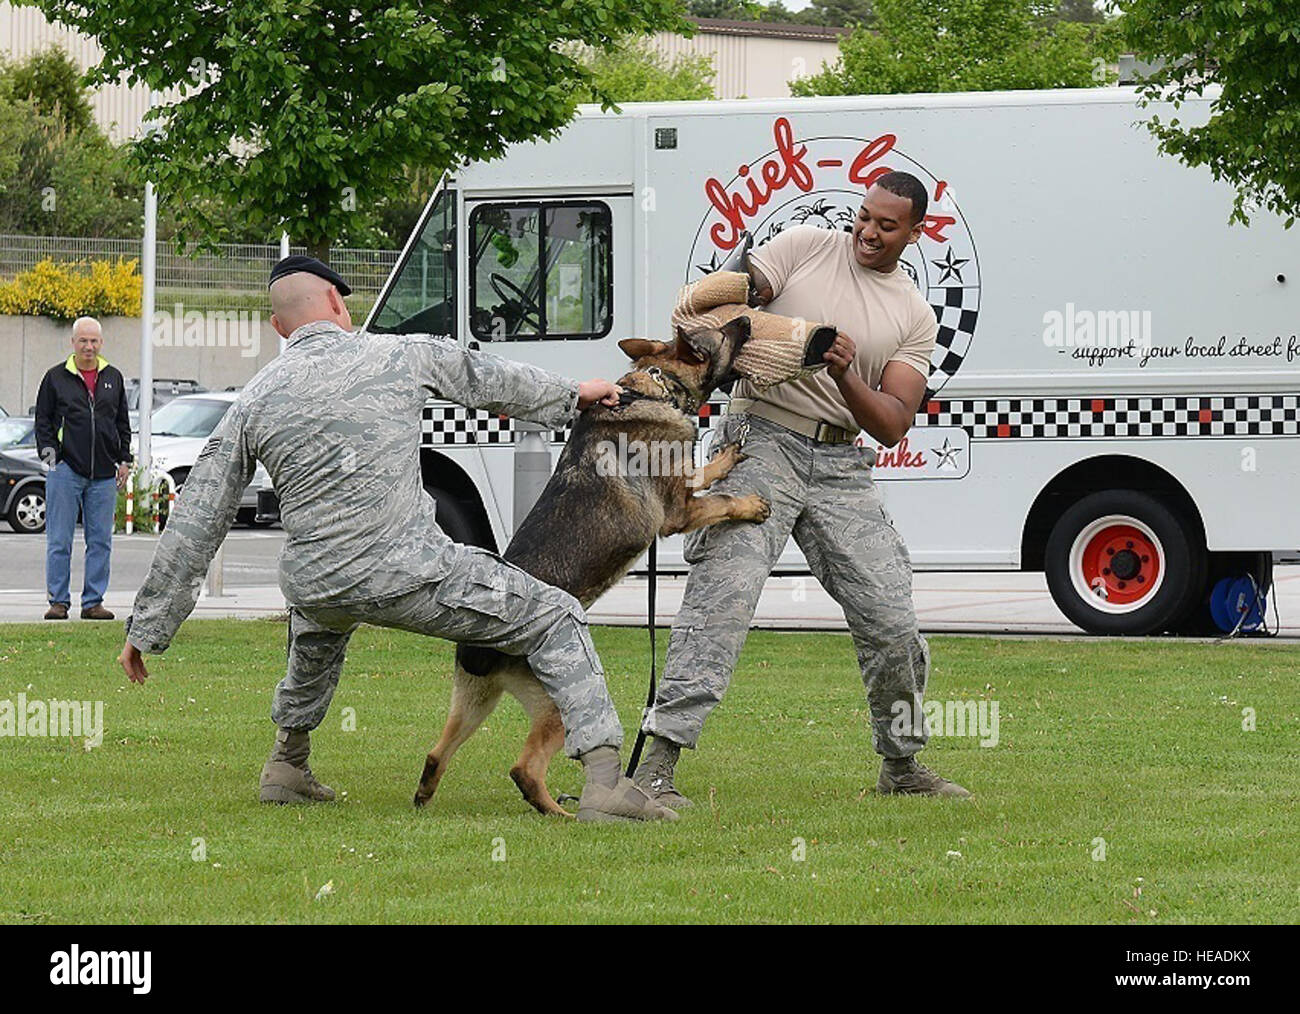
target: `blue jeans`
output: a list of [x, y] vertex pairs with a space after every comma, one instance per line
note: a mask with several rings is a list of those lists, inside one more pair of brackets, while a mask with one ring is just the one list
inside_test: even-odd
[[111, 545], [116, 502], [116, 482], [114, 478], [94, 480], [82, 477], [65, 462], [60, 462], [46, 476], [46, 527], [47, 543], [46, 573], [48, 602], [70, 605], [70, 571], [72, 547], [79, 508], [82, 518], [86, 550], [84, 582], [80, 608], [85, 609], [102, 603], [109, 582]]

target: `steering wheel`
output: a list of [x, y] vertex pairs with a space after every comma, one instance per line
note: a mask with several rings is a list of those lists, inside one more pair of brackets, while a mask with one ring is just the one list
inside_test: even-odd
[[499, 298], [508, 303], [514, 303], [518, 308], [520, 321], [531, 325], [538, 334], [542, 331], [540, 307], [507, 277], [495, 272], [489, 275], [490, 284]]

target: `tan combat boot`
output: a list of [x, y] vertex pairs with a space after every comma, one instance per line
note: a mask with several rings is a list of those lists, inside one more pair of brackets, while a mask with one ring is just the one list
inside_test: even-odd
[[678, 815], [652, 798], [620, 773], [620, 763], [617, 749], [611, 746], [602, 746], [582, 755], [580, 759], [585, 769], [586, 783], [580, 797], [577, 820], [581, 822], [628, 822], [662, 820], [673, 821], [678, 819]]
[[281, 804], [334, 801], [335, 791], [316, 780], [307, 763], [310, 747], [309, 732], [278, 729], [275, 746], [262, 771], [260, 781], [260, 802]]
[[876, 790], [878, 794], [920, 795], [956, 798], [970, 798], [972, 793], [960, 785], [942, 777], [919, 763], [913, 757], [896, 760], [886, 759], [882, 766]]
[[674, 786], [674, 769], [680, 753], [680, 747], [675, 743], [659, 737], [651, 736], [645, 753], [633, 776], [633, 782], [661, 805], [675, 810], [691, 807], [694, 803]]

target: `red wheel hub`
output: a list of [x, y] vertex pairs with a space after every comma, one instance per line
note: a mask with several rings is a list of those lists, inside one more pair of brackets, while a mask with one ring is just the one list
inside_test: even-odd
[[1093, 534], [1084, 546], [1079, 563], [1086, 586], [1113, 606], [1124, 606], [1139, 602], [1151, 594], [1158, 585], [1161, 574], [1159, 551], [1144, 533], [1129, 524], [1110, 524]]

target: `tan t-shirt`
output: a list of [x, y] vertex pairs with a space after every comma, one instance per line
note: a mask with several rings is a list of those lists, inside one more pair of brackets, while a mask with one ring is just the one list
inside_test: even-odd
[[[887, 362], [905, 362], [927, 378], [937, 334], [937, 316], [906, 272], [899, 267], [887, 274], [860, 266], [853, 257], [851, 233], [812, 226], [797, 226], [782, 232], [750, 255], [772, 285], [775, 299], [763, 309], [779, 314], [833, 324], [856, 343], [856, 355], [850, 367], [874, 390], [878, 388]], [[855, 431], [859, 428], [827, 369], [806, 378], [759, 391], [744, 379], [736, 384], [734, 396], [769, 402], [810, 419], [826, 422]]]

